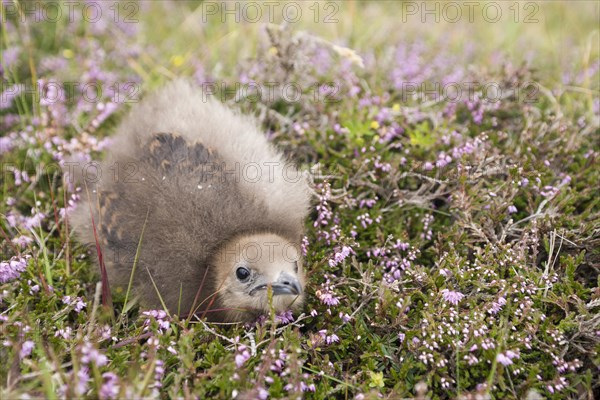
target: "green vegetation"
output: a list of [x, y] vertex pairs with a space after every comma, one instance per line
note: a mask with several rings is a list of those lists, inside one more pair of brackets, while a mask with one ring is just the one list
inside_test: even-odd
[[[1, 399], [33, 397], [60, 398], [375, 398], [523, 398], [537, 394], [551, 399], [600, 397], [600, 224], [599, 211], [600, 107], [598, 5], [593, 2], [477, 2], [472, 23], [464, 4], [459, 21], [439, 2], [440, 23], [424, 13], [424, 2], [279, 3], [270, 25], [264, 8], [260, 23], [249, 10], [237, 21], [210, 2], [91, 2], [85, 14], [82, 3], [54, 18], [54, 10], [32, 1], [2, 2], [1, 50], [0, 147], [2, 166], [0, 202], [0, 360]], [[113, 308], [103, 306], [96, 252], [73, 240], [67, 216], [86, 191], [71, 186], [58, 165], [65, 160], [87, 161], [100, 157], [122, 115], [145, 93], [178, 76], [187, 76], [232, 106], [257, 115], [269, 137], [306, 171], [315, 194], [305, 240], [308, 297], [304, 314], [269, 316], [250, 326], [223, 326], [196, 320], [189, 321], [125, 303], [125, 293], [113, 293]], [[303, 10], [298, 22], [283, 24], [283, 4], [294, 4]], [[502, 17], [495, 23], [481, 11], [491, 3], [502, 7]]]

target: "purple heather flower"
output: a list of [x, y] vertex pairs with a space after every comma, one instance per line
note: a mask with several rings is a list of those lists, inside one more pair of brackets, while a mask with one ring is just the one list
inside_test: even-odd
[[381, 161], [379, 156], [374, 160], [373, 164], [375, 168], [376, 169], [380, 170], [383, 172], [390, 172], [392, 168], [391, 164], [383, 162], [383, 164]]
[[322, 292], [318, 294], [319, 299], [325, 304], [329, 306], [335, 306], [339, 304], [339, 298], [335, 296], [333, 292]]
[[6, 153], [13, 149], [14, 147], [14, 142], [13, 138], [7, 136], [5, 137], [0, 137], [0, 154]]
[[485, 350], [492, 349], [496, 347], [494, 343], [488, 338], [485, 338], [481, 344], [481, 347]]
[[441, 152], [438, 156], [438, 158], [435, 165], [439, 168], [442, 168], [449, 164], [451, 161], [452, 163], [452, 157], [448, 155], [447, 155], [443, 152]]
[[85, 342], [82, 347], [81, 350], [82, 355], [81, 360], [82, 363], [87, 365], [91, 362], [100, 367], [106, 365], [108, 362], [108, 358], [92, 346], [89, 342]]
[[269, 392], [263, 388], [259, 388], [258, 397], [259, 399], [264, 400], [268, 398], [269, 394]]
[[3, 52], [2, 63], [0, 66], [0, 74], [4, 75], [4, 72], [8, 70], [18, 59], [19, 54], [21, 50], [18, 47], [13, 46], [6, 48]]
[[373, 219], [370, 217], [369, 213], [365, 213], [363, 214], [358, 216], [357, 219], [360, 223], [363, 228], [365, 229], [373, 223]]
[[499, 353], [496, 358], [497, 361], [503, 365], [506, 366], [513, 364], [513, 363], [510, 358], [506, 357], [504, 354], [500, 353]]
[[302, 381], [300, 382], [301, 390], [301, 391], [305, 392], [306, 391], [315, 392], [316, 388], [314, 384], [307, 385]]
[[454, 305], [456, 305], [465, 297], [462, 293], [454, 291], [451, 291], [447, 289], [443, 289], [441, 292], [443, 297], [445, 301]]
[[27, 172], [28, 171], [22, 171], [18, 169], [14, 169], [13, 172], [16, 187], [17, 186], [19, 186], [24, 182], [28, 183], [32, 181], [31, 180]]
[[34, 346], [34, 342], [29, 340], [26, 340], [22, 345], [21, 349], [19, 353], [19, 358], [22, 359], [29, 356], [31, 353]]
[[559, 191], [559, 188], [549, 185], [545, 186], [544, 185], [543, 191], [539, 192], [542, 196], [550, 198], [555, 196]]
[[162, 379], [164, 375], [165, 370], [164, 367], [164, 361], [160, 360], [157, 360], [154, 372], [155, 372], [154, 378], [154, 382], [151, 387], [155, 389], [162, 387]]
[[56, 337], [61, 337], [66, 340], [70, 339], [71, 338], [72, 330], [70, 327], [65, 327], [67, 328], [57, 330], [54, 335]]
[[341, 250], [335, 253], [334, 258], [329, 260], [329, 264], [332, 268], [336, 266], [347, 258], [351, 252], [351, 248], [348, 246], [343, 246]]
[[284, 371], [285, 367], [285, 362], [287, 359], [287, 355], [283, 350], [279, 350], [279, 357], [273, 361], [273, 363], [270, 368], [270, 370], [280, 374]]
[[101, 375], [104, 381], [100, 389], [99, 395], [100, 399], [115, 399], [119, 392], [119, 388], [118, 383], [119, 381], [117, 375], [111, 372], [107, 372]]
[[98, 103], [97, 108], [101, 113], [90, 123], [95, 128], [97, 128], [108, 118], [118, 109], [118, 104], [111, 102], [105, 103], [107, 104], [102, 103]]
[[12, 240], [12, 242], [18, 245], [22, 248], [26, 247], [29, 244], [33, 242], [33, 239], [29, 237], [21, 235], [22, 236], [17, 237]]
[[28, 230], [30, 230], [34, 228], [37, 228], [41, 226], [41, 222], [46, 218], [46, 215], [40, 212], [36, 212], [35, 214], [30, 217], [25, 217], [23, 220], [23, 227]]
[[77, 313], [81, 312], [84, 307], [86, 307], [86, 304], [81, 297], [77, 297], [73, 298], [70, 296], [63, 296], [62, 300], [64, 304], [69, 305], [73, 305], [74, 309]]
[[572, 179], [569, 175], [565, 175], [561, 181], [561, 186], [562, 186], [566, 185], [570, 183]]
[[308, 237], [306, 236], [305, 236], [302, 238], [301, 247], [302, 256], [306, 256], [307, 254], [309, 243]]
[[[161, 333], [170, 328], [170, 323], [167, 319], [167, 313], [163, 310], [150, 310], [142, 312], [142, 314], [148, 317], [152, 317], [155, 319], [159, 326], [159, 330]], [[144, 330], [148, 330], [148, 328], [151, 322], [151, 318], [149, 318], [144, 321], [145, 326]]]
[[375, 199], [364, 199], [359, 202], [359, 208], [365, 208], [363, 207], [371, 208], [376, 204], [377, 200]]
[[513, 350], [509, 350], [505, 352], [505, 355], [510, 359], [519, 358], [519, 354], [512, 351]]
[[67, 215], [77, 207], [77, 201], [81, 197], [77, 194], [72, 194], [70, 199], [67, 202], [67, 207], [65, 208], [61, 208], [59, 209], [59, 213], [60, 217], [64, 219]]
[[236, 366], [239, 368], [243, 366], [248, 359], [250, 359], [250, 354], [245, 345], [240, 345], [238, 348], [238, 355], [237, 353], [234, 359], [235, 359]]
[[393, 247], [396, 249], [405, 250], [407, 250], [410, 246], [410, 244], [408, 243], [402, 242], [399, 240], [397, 240]]
[[30, 285], [29, 293], [32, 295], [38, 292], [39, 292], [40, 288], [38, 284], [36, 284], [32, 286], [32, 281], [30, 280], [27, 281], [28, 285]]
[[339, 337], [334, 333], [330, 334], [332, 335], [327, 335], [327, 331], [325, 328], [324, 330], [320, 330], [319, 333], [324, 340], [325, 340], [326, 344], [330, 344], [339, 342]]
[[326, 74], [329, 70], [332, 63], [332, 59], [331, 54], [327, 48], [319, 47], [314, 50], [314, 52], [311, 56], [311, 63], [314, 67], [317, 74], [321, 76]]
[[516, 213], [518, 211], [516, 207], [514, 205], [510, 205], [507, 210], [509, 214]]
[[5, 283], [17, 279], [20, 275], [26, 269], [28, 261], [30, 257], [28, 254], [23, 257], [12, 257], [11, 260], [7, 261], [0, 262], [0, 283]]
[[294, 321], [294, 318], [291, 310], [287, 310], [276, 315], [276, 321], [279, 323], [283, 324], [287, 324]]
[[488, 313], [493, 314], [497, 314], [502, 308], [506, 303], [506, 299], [504, 297], [500, 297], [498, 300], [498, 301], [492, 303], [490, 310], [488, 310]]
[[62, 70], [68, 66], [68, 60], [61, 56], [49, 56], [41, 59], [40, 62], [40, 71], [45, 73], [54, 72]]
[[380, 109], [378, 113], [375, 117], [376, 120], [381, 124], [392, 120], [392, 114], [391, 109], [387, 107], [384, 107]]
[[345, 323], [349, 322], [352, 318], [349, 314], [340, 312], [340, 314], [339, 315], [343, 322]]
[[78, 313], [86, 306], [85, 302], [80, 298], [78, 297], [76, 300], [75, 307], [74, 305], [74, 310]]
[[77, 376], [77, 384], [75, 389], [75, 393], [79, 396], [81, 396], [87, 392], [88, 387], [88, 383], [90, 380], [89, 374], [89, 370], [87, 367], [83, 367], [78, 371]]

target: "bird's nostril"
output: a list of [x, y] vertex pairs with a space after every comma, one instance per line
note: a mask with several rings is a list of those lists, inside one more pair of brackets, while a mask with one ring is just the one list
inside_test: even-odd
[[283, 284], [286, 285], [290, 285], [292, 284], [288, 281], [284, 281]]

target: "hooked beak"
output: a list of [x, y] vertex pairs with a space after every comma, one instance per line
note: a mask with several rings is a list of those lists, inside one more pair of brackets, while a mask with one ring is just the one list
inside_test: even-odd
[[267, 290], [268, 286], [272, 286], [273, 295], [298, 295], [302, 293], [302, 287], [300, 283], [297, 278], [285, 272], [282, 272], [276, 281], [269, 284], [265, 284], [259, 285], [254, 288], [250, 291], [250, 295], [252, 295], [257, 291], [263, 290]]

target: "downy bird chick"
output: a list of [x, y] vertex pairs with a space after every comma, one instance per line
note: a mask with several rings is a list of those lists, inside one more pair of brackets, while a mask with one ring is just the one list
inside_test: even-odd
[[309, 193], [305, 179], [267, 140], [254, 119], [231, 110], [185, 81], [178, 80], [151, 94], [134, 107], [118, 128], [105, 160], [95, 165], [69, 165], [69, 175], [81, 175], [82, 200], [70, 218], [80, 241], [96, 246], [95, 231], [103, 254], [111, 287], [126, 291], [131, 277], [133, 291], [144, 307], [160, 309], [163, 303], [171, 313], [204, 315], [211, 321], [234, 322], [251, 321], [273, 308], [277, 311], [298, 310], [303, 305], [305, 278], [301, 260], [300, 243], [309, 203]]

